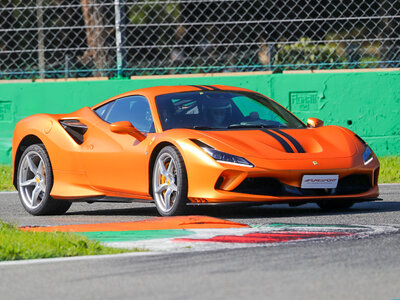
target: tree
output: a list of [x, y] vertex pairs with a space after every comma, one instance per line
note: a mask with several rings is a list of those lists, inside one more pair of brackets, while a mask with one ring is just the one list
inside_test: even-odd
[[108, 67], [107, 55], [106, 46], [106, 41], [107, 35], [104, 29], [103, 16], [102, 11], [102, 7], [99, 0], [80, 0], [82, 7], [82, 11], [86, 27], [86, 33], [88, 48], [81, 58], [81, 61], [86, 64], [92, 61], [96, 70], [94, 73], [94, 76], [104, 76]]

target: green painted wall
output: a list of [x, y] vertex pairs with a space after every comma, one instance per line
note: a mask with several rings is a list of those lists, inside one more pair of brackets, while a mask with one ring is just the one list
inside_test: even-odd
[[379, 156], [390, 155], [400, 155], [400, 71], [380, 72], [309, 73], [273, 74], [248, 73], [239, 75], [229, 75], [225, 74], [211, 76], [185, 77], [164, 76], [160, 77], [144, 77], [136, 79], [126, 80], [84, 81], [0, 83], [0, 164], [11, 164], [11, 141], [14, 127], [17, 121], [29, 115], [37, 113], [68, 113], [85, 106], [90, 106], [117, 94], [139, 88], [161, 85], [210, 84], [221, 84], [245, 87], [259, 92], [269, 96], [288, 108], [304, 121], [309, 117], [316, 117], [323, 120], [327, 124], [335, 124], [349, 128], [365, 139], [372, 147]]

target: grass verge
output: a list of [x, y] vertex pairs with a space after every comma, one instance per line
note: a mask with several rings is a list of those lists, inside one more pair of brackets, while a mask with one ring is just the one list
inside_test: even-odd
[[[386, 157], [380, 157], [379, 160], [381, 165], [380, 168], [380, 172], [379, 183], [400, 183], [400, 156], [388, 156]], [[12, 167], [5, 165], [0, 165], [0, 191], [15, 191], [15, 187], [12, 184]]]
[[10, 166], [4, 165], [0, 165], [0, 191], [15, 191], [15, 188], [12, 183], [12, 167]]
[[387, 156], [389, 157], [385, 157], [379, 158], [380, 164], [380, 168], [379, 183], [400, 183], [400, 156]]
[[51, 233], [43, 232], [31, 232], [19, 230], [16, 226], [0, 221], [0, 261], [47, 258], [64, 257], [91, 255], [96, 255], [113, 254], [130, 252], [147, 251], [143, 249], [117, 249], [104, 246], [95, 241], [90, 240], [86, 238], [73, 233], [67, 233], [55, 232]]

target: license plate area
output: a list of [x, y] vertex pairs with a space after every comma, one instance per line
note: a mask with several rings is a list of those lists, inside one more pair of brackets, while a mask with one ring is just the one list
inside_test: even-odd
[[323, 189], [327, 188], [330, 189], [335, 188], [337, 187], [339, 175], [303, 175], [301, 186], [301, 188], [306, 189]]

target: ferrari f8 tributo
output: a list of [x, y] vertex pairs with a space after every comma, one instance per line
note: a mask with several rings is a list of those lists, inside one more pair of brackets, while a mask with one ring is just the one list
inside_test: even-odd
[[188, 86], [166, 86], [141, 89], [121, 94], [92, 107], [86, 107], [69, 114], [39, 114], [28, 117], [17, 123], [13, 138], [13, 180], [25, 210], [34, 215], [65, 213], [73, 201], [143, 201], [154, 202], [160, 214], [166, 216], [181, 214], [187, 205], [242, 203], [259, 204], [287, 203], [294, 206], [315, 201], [321, 208], [346, 209], [356, 202], [376, 199], [378, 195], [378, 184], [379, 162], [372, 150], [362, 139], [348, 129], [336, 126], [324, 126], [322, 121], [311, 117], [306, 125], [278, 103], [258, 93], [242, 88], [216, 85], [210, 86]]

